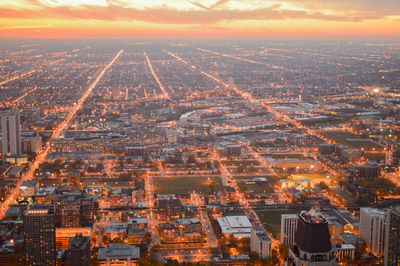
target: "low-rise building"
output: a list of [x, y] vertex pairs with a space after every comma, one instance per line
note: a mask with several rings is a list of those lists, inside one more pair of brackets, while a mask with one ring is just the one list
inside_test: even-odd
[[243, 216], [226, 216], [217, 218], [217, 221], [221, 229], [222, 233], [223, 234], [227, 236], [240, 237], [250, 237], [251, 229], [252, 225], [247, 216], [241, 215]]
[[30, 197], [34, 196], [39, 189], [39, 182], [36, 180], [30, 180], [28, 181], [23, 181], [20, 187], [21, 195], [23, 197]]
[[140, 257], [140, 249], [137, 247], [133, 247], [126, 243], [111, 243], [105, 248], [100, 248], [98, 252], [98, 257], [99, 265], [102, 266], [121, 265], [128, 266], [132, 266], [137, 265], [137, 261]]

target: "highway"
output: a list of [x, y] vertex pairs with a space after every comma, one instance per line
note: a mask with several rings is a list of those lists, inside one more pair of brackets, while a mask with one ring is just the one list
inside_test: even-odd
[[[229, 87], [227, 83], [224, 82], [220, 79], [208, 73], [198, 69], [196, 66], [192, 65], [185, 60], [174, 54], [166, 50], [163, 51], [167, 53], [181, 62], [189, 66], [193, 69], [197, 69], [199, 71], [204, 75], [210, 78], [219, 83], [227, 89], [229, 88], [246, 100], [253, 103], [257, 103], [266, 108], [268, 112], [272, 113], [275, 116], [285, 122], [293, 125], [297, 128], [301, 128], [311, 135], [315, 135], [329, 142], [325, 137], [320, 135], [313, 129], [307, 127], [295, 120], [290, 118], [287, 116], [274, 109], [270, 106], [266, 104], [261, 100], [254, 98], [250, 93], [242, 91], [235, 87]], [[236, 182], [232, 177], [228, 170], [221, 164], [221, 174], [223, 185], [228, 185], [229, 182], [238, 191]], [[257, 223], [262, 224], [258, 219], [258, 217], [254, 212], [249, 206], [248, 202], [242, 194], [238, 192], [238, 197], [240, 204], [244, 207], [247, 212], [249, 217], [255, 217]], [[260, 161], [260, 155], [256, 153], [253, 149], [249, 149], [251, 153], [253, 150], [256, 159]], [[272, 235], [270, 235], [274, 246], [280, 243], [278, 240], [272, 238]], [[220, 161], [220, 160], [216, 153], [212, 156], [217, 160]], [[264, 159], [264, 161], [262, 161], [262, 165], [267, 164]]]
[[200, 48], [196, 48], [199, 50], [204, 52], [218, 55], [231, 58], [238, 60], [247, 62], [273, 68], [275, 69], [279, 69], [290, 72], [298, 72], [298, 71], [290, 69], [285, 68], [280, 66], [272, 66], [269, 64], [261, 62], [248, 59], [228, 54], [221, 53], [209, 50], [202, 49]]
[[[21, 184], [25, 181], [32, 179], [35, 171], [41, 163], [43, 163], [50, 149], [50, 140], [38, 155], [37, 155], [35, 160], [30, 164], [25, 172], [18, 181], [13, 189], [7, 197], [7, 198], [0, 206], [0, 219], [3, 218], [10, 205], [11, 205], [16, 201], [18, 197]], [[122, 54], [123, 50], [120, 50], [117, 54], [104, 68], [98, 75], [94, 81], [90, 85], [86, 91], [77, 102], [70, 111], [68, 115], [63, 122], [58, 125], [54, 130], [51, 138], [55, 138], [59, 137], [61, 132], [65, 129], [74, 117], [85, 101], [89, 96], [98, 83], [105, 73], [115, 62], [119, 57]]]
[[[227, 89], [231, 89], [239, 95], [244, 99], [250, 102], [259, 104], [267, 109], [267, 111], [271, 113], [276, 117], [289, 124], [291, 124], [298, 128], [305, 130], [309, 135], [315, 135], [329, 143], [331, 141], [321, 135], [315, 130], [304, 125], [296, 120], [289, 117], [281, 113], [259, 99], [254, 98], [250, 93], [240, 90], [235, 86], [231, 87], [220, 79], [210, 74], [200, 70], [199, 71], [204, 75], [223, 85]], [[197, 69], [197, 67], [189, 63], [183, 59], [176, 55], [166, 50], [163, 51], [167, 53], [175, 58], [179, 61], [189, 66], [194, 69]]]
[[158, 85], [164, 96], [164, 98], [169, 99], [170, 97], [168, 93], [155, 72], [149, 59], [145, 51], [144, 54], [145, 57], [151, 72]]

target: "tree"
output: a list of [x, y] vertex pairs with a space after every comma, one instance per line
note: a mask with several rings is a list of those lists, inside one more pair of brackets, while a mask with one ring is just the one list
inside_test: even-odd
[[261, 264], [263, 265], [272, 266], [279, 265], [280, 263], [280, 261], [278, 257], [278, 252], [275, 248], [274, 250], [273, 248], [271, 257], [266, 258], [264, 261], [265, 264]]
[[239, 165], [237, 168], [237, 172], [239, 173], [243, 173], [246, 172], [246, 166], [244, 165]]
[[96, 166], [96, 171], [98, 171], [99, 172], [104, 170], [104, 165], [101, 163], [97, 163]]
[[176, 259], [174, 260], [169, 259], [166, 264], [163, 265], [168, 266], [179, 266], [180, 264]]
[[130, 174], [124, 173], [120, 175], [119, 174], [118, 180], [121, 181], [132, 181], [132, 175]]
[[145, 235], [145, 239], [147, 244], [150, 244], [151, 240], [151, 233], [150, 232], [146, 232]]
[[161, 266], [162, 264], [157, 261], [154, 257], [141, 257], [140, 259], [139, 257], [138, 264], [140, 266]]
[[196, 159], [195, 159], [194, 155], [191, 155], [187, 158], [186, 163], [188, 164], [192, 164], [196, 163]]
[[329, 186], [323, 181], [322, 180], [319, 184], [318, 182], [318, 187], [322, 190], [329, 190]]
[[258, 260], [259, 260], [259, 254], [256, 252], [250, 252], [249, 256], [251, 261], [254, 262]]
[[289, 254], [289, 247], [285, 244], [281, 243], [278, 248], [280, 257], [284, 260]]
[[221, 167], [221, 163], [219, 161], [215, 160], [214, 159], [213, 165], [214, 163], [215, 168], [219, 169]]

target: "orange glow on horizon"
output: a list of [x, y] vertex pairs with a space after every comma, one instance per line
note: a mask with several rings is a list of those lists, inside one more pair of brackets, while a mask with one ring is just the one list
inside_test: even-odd
[[126, 39], [149, 38], [153, 39], [164, 38], [213, 38], [224, 39], [245, 37], [250, 38], [267, 39], [271, 38], [294, 39], [326, 38], [331, 39], [385, 39], [398, 40], [400, 36], [400, 15], [395, 13], [400, 7], [400, 2], [389, 0], [393, 6], [393, 13], [388, 6], [379, 7], [379, 3], [375, 4], [353, 4], [340, 0], [335, 4], [314, 0], [274, 0], [264, 4], [254, 0], [243, 1], [235, 0], [207, 0], [201, 1], [171, 0], [167, 1], [161, 0], [142, 1], [136, 0], [63, 0], [49, 1], [45, 0], [21, 0], [0, 3], [0, 37], [5, 38], [111, 38]]

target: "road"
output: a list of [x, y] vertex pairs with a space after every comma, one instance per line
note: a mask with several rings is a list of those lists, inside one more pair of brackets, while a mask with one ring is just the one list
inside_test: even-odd
[[[199, 209], [200, 215], [200, 219], [202, 226], [203, 230], [207, 236], [207, 241], [208, 247], [213, 248], [218, 248], [218, 240], [216, 236], [213, 228], [210, 221], [207, 213], [206, 210], [200, 210], [200, 208]], [[191, 194], [192, 204], [195, 206], [199, 207], [204, 207], [204, 200], [202, 200], [199, 194], [195, 192]]]
[[[3, 218], [10, 205], [14, 203], [17, 199], [19, 195], [20, 185], [25, 181], [30, 180], [33, 178], [35, 170], [38, 169], [39, 165], [43, 163], [50, 149], [50, 140], [38, 155], [37, 155], [35, 160], [29, 165], [25, 173], [21, 177], [16, 184], [15, 188], [11, 191], [7, 198], [0, 206], [0, 219]], [[62, 130], [64, 130], [74, 117], [85, 101], [89, 96], [106, 71], [112, 66], [122, 53], [124, 50], [120, 50], [114, 58], [104, 68], [99, 74], [96, 78], [91, 84], [86, 91], [70, 111], [70, 112], [63, 122], [56, 127], [53, 133], [51, 138], [55, 138], [59, 137]]]
[[156, 214], [154, 210], [154, 189], [152, 176], [147, 173], [146, 172], [145, 181], [145, 190], [146, 204], [148, 208], [148, 230], [151, 234], [151, 242], [149, 246], [151, 248], [156, 245], [160, 244], [159, 234], [157, 229], [158, 225], [158, 220]]
[[239, 144], [245, 147], [255, 159], [259, 162], [261, 167], [266, 168], [268, 169], [270, 174], [278, 176], [276, 175], [278, 175], [273, 168], [272, 164], [271, 164], [262, 156], [261, 156], [259, 152], [255, 151], [253, 147], [252, 147], [248, 144], [244, 142], [239, 142]]
[[228, 54], [216, 52], [214, 51], [197, 48], [199, 50], [204, 52], [218, 55], [231, 58], [238, 60], [247, 62], [273, 68], [275, 69], [279, 69], [290, 72], [298, 72], [298, 71], [291, 69], [285, 68], [281, 66], [272, 66], [269, 64], [257, 61], [244, 58]]
[[[305, 130], [308, 134], [317, 136], [329, 143], [331, 141], [322, 136], [317, 131], [306, 126], [296, 120], [289, 117], [282, 113], [281, 113], [259, 99], [254, 98], [250, 93], [243, 91], [234, 86], [228, 86], [228, 84], [224, 82], [220, 79], [204, 71], [198, 70], [204, 75], [215, 81], [219, 83], [227, 89], [231, 89], [239, 95], [244, 99], [252, 103], [256, 103], [266, 108], [268, 112], [272, 113], [274, 116], [287, 123], [295, 126], [293, 127], [299, 128]], [[176, 55], [166, 50], [163, 51], [175, 58], [179, 61], [189, 66], [194, 69], [197, 69], [197, 67], [189, 63], [183, 59]]]
[[36, 70], [32, 70], [26, 73], [21, 74], [8, 79], [1, 82], [0, 81], [0, 86], [12, 81], [16, 80], [17, 79], [22, 78], [29, 75], [34, 74], [32, 73], [36, 72]]
[[170, 97], [168, 93], [155, 72], [149, 59], [145, 51], [144, 54], [145, 57], [151, 72], [158, 85], [164, 96], [164, 98], [165, 98], [169, 99]]
[[29, 94], [30, 94], [38, 89], [38, 87], [36, 87], [32, 89], [27, 92], [21, 96], [12, 101], [13, 105], [14, 104], [18, 102], [24, 98]]
[[[239, 202], [245, 211], [247, 216], [251, 218], [255, 224], [263, 226], [263, 225], [259, 218], [255, 213], [253, 209], [249, 206], [248, 202], [243, 193], [239, 192], [239, 190], [236, 181], [225, 167], [221, 161], [217, 153], [218, 152], [213, 151], [211, 155], [213, 159], [219, 161], [221, 166], [220, 169], [222, 182], [224, 186], [232, 186], [236, 189]], [[280, 113], [264, 103], [260, 100], [256, 99], [248, 93], [240, 90], [235, 87], [230, 87], [224, 82], [218, 78], [204, 71], [198, 70], [204, 75], [223, 85], [227, 89], [231, 89], [234, 91], [244, 99], [248, 101], [253, 103], [257, 103], [265, 107], [272, 114], [288, 123], [291, 123], [295, 126], [299, 128], [305, 129], [309, 134], [313, 134], [317, 135], [315, 131], [306, 127], [297, 121], [290, 118], [285, 115]], [[163, 51], [175, 58], [179, 61], [189, 66], [193, 69], [197, 69], [197, 67], [189, 63], [183, 59], [176, 55], [166, 50]], [[279, 245], [279, 240], [273, 238], [272, 234], [269, 234], [272, 241], [272, 245], [275, 246]]]
[[92, 228], [92, 235], [96, 236], [95, 237], [95, 246], [97, 246], [98, 247], [103, 245], [103, 237], [107, 223], [108, 223], [108, 216], [103, 213], [99, 213], [100, 216], [98, 221], [95, 221]]

